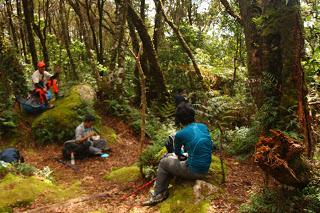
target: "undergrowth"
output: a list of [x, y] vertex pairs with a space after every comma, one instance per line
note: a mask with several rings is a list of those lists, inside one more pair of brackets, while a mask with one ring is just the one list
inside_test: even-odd
[[240, 212], [245, 213], [285, 213], [289, 212], [294, 213], [315, 213], [319, 212], [320, 206], [320, 190], [319, 186], [310, 185], [301, 190], [282, 190], [284, 189], [267, 190], [257, 193], [251, 195], [249, 203], [241, 205]]

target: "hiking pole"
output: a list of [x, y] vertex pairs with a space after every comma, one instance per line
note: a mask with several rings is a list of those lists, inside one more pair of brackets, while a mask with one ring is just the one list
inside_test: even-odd
[[131, 193], [128, 194], [123, 196], [120, 201], [124, 201], [125, 200], [131, 196], [133, 195], [137, 195], [137, 193], [150, 185], [157, 179], [155, 178], [150, 181], [137, 188], [136, 189], [136, 190]]
[[220, 145], [219, 149], [220, 159], [222, 174], [222, 183], [225, 183], [225, 176], [224, 165], [223, 152], [223, 148], [222, 144], [224, 139], [223, 132], [222, 128], [220, 124], [217, 124], [220, 131]]
[[62, 164], [67, 167], [71, 168], [73, 170], [77, 173], [81, 170], [77, 167], [78, 166], [72, 165], [68, 163], [63, 160], [62, 160], [59, 158], [55, 157], [54, 159], [58, 162]]

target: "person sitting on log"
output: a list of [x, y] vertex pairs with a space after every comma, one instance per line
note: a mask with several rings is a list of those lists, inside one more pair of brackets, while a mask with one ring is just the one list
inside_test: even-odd
[[89, 147], [89, 154], [94, 155], [99, 155], [103, 154], [103, 151], [110, 151], [111, 149], [107, 147], [107, 143], [104, 139], [100, 139], [100, 137], [94, 130], [93, 126], [95, 121], [95, 117], [89, 114], [90, 115], [86, 115], [84, 121], [76, 128], [75, 132], [76, 142], [79, 143], [83, 143], [88, 145]]
[[34, 88], [35, 93], [39, 96], [40, 100], [40, 104], [45, 104], [48, 108], [52, 108], [55, 106], [48, 103], [48, 100], [46, 95], [48, 90], [52, 87], [52, 89], [55, 94], [56, 98], [59, 98], [63, 96], [59, 95], [59, 90], [58, 86], [57, 81], [56, 79], [59, 73], [55, 73], [54, 75], [51, 74], [45, 70], [46, 65], [43, 61], [39, 61], [37, 64], [38, 70], [35, 71], [32, 75], [32, 81]]
[[[145, 205], [152, 205], [164, 201], [168, 196], [168, 188], [170, 179], [174, 176], [186, 179], [203, 179], [208, 173], [211, 162], [212, 150], [213, 145], [209, 131], [205, 124], [195, 122], [195, 111], [189, 103], [180, 103], [177, 109], [176, 114], [177, 119], [184, 127], [174, 135], [174, 154], [168, 154], [160, 160], [158, 167], [155, 184], [154, 185], [154, 191], [150, 199], [142, 204]], [[188, 156], [187, 158], [182, 151], [182, 146]]]

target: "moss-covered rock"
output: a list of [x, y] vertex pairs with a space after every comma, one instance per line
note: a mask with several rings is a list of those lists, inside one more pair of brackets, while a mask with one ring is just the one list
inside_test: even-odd
[[160, 204], [160, 212], [163, 213], [179, 212], [190, 213], [205, 213], [208, 211], [209, 205], [209, 199], [197, 200], [193, 192], [193, 182], [191, 183], [186, 183], [179, 185], [176, 186], [171, 189], [170, 190], [169, 194], [170, 192], [169, 198]]
[[49, 202], [57, 201], [61, 201], [72, 197], [76, 195], [79, 191], [79, 184], [76, 184], [68, 188], [60, 187], [55, 185], [49, 181], [45, 180], [41, 180], [35, 176], [27, 177], [22, 177], [11, 174], [7, 174], [0, 182], [0, 212], [5, 210], [10, 212], [12, 207], [22, 206], [26, 206], [31, 204], [35, 199], [41, 196], [43, 199]]
[[104, 179], [110, 181], [117, 183], [132, 182], [137, 180], [142, 177], [141, 176], [139, 167], [135, 165], [132, 165], [134, 166], [120, 168], [112, 171], [106, 175], [105, 175]]
[[116, 142], [117, 138], [117, 134], [116, 134], [115, 130], [107, 126], [102, 126], [101, 124], [98, 128], [101, 138], [105, 139], [108, 143], [108, 144], [112, 144]]
[[[74, 137], [74, 133], [76, 126], [81, 122], [84, 115], [88, 113], [94, 113], [93, 107], [93, 102], [94, 98], [82, 98], [80, 91], [81, 91], [82, 85], [77, 85], [79, 86], [72, 87], [69, 94], [65, 97], [55, 102], [55, 108], [46, 111], [39, 116], [34, 121], [32, 125], [32, 132], [37, 142], [42, 143], [63, 143], [64, 141], [72, 139]], [[88, 88], [85, 85], [84, 88]]]

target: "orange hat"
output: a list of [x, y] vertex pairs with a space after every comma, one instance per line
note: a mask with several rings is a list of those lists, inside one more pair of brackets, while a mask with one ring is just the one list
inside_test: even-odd
[[43, 61], [39, 61], [37, 64], [38, 69], [39, 68], [42, 68], [46, 66], [46, 65]]

